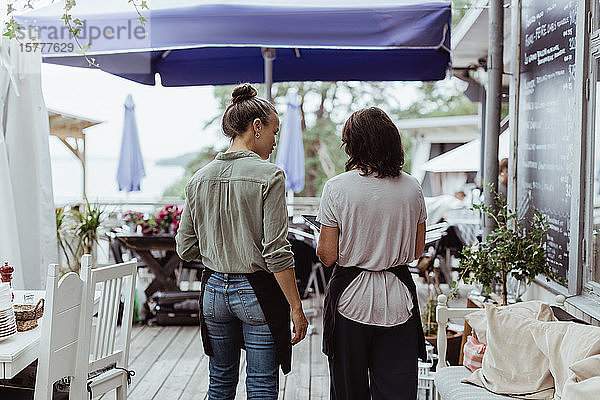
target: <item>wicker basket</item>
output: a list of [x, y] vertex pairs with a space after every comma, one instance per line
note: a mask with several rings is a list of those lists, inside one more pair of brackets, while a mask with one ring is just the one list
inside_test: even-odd
[[38, 325], [38, 319], [42, 317], [44, 310], [44, 300], [42, 297], [35, 306], [31, 305], [14, 305], [14, 311], [16, 320], [17, 330], [21, 332], [27, 331], [36, 328]]

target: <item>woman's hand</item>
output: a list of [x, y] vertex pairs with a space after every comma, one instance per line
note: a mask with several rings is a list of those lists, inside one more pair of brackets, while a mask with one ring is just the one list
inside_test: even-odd
[[293, 328], [294, 336], [291, 341], [291, 344], [294, 345], [298, 343], [305, 338], [308, 326], [308, 322], [304, 314], [302, 307], [292, 309], [291, 314], [291, 319], [293, 324]]
[[286, 298], [291, 308], [291, 318], [293, 325], [294, 338], [290, 342], [294, 345], [301, 341], [306, 335], [308, 323], [304, 314], [296, 282], [295, 273], [293, 267], [279, 272], [273, 273]]

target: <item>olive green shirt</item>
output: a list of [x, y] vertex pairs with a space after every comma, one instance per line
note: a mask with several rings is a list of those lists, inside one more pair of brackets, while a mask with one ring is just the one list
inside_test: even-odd
[[225, 273], [250, 273], [262, 270], [277, 272], [294, 267], [293, 253], [287, 239], [288, 227], [288, 218], [285, 197], [285, 175], [278, 166], [262, 159], [253, 151], [238, 151], [226, 153], [219, 153], [213, 161], [195, 173], [185, 188], [186, 199], [178, 231], [176, 237], [177, 252], [182, 259], [188, 261], [201, 258], [204, 265], [214, 271]]

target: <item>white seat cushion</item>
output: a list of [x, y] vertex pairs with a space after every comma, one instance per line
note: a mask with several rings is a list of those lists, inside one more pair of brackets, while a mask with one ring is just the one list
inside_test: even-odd
[[[572, 372], [583, 374], [582, 376], [598, 376], [598, 373], [587, 373], [579, 367], [584, 367], [588, 363], [592, 363], [591, 368], [597, 367], [593, 357], [581, 364], [577, 364], [591, 356], [600, 354], [600, 327], [583, 325], [572, 322], [536, 322], [530, 325], [529, 329], [533, 336], [537, 346], [549, 361], [549, 367], [556, 384], [557, 395], [562, 396], [562, 389]], [[568, 368], [576, 363], [575, 371]]]
[[437, 392], [443, 400], [502, 400], [511, 399], [510, 397], [498, 395], [490, 392], [486, 389], [469, 384], [461, 383], [461, 379], [471, 376], [471, 372], [464, 366], [445, 367], [435, 373], [434, 380]]

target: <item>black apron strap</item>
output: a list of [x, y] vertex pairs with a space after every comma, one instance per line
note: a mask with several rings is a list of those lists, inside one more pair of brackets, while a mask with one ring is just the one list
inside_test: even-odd
[[210, 277], [213, 271], [205, 267], [203, 270], [201, 278], [201, 291], [199, 301], [199, 313], [200, 327], [201, 337], [205, 354], [208, 356], [212, 356], [213, 352], [208, 336], [208, 332], [203, 313], [203, 298], [206, 284]]

